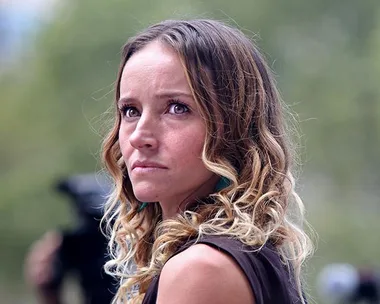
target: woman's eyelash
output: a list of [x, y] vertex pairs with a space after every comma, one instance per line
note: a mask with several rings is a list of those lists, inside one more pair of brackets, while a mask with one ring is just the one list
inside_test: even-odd
[[168, 99], [167, 106], [168, 108], [173, 105], [179, 105], [185, 108], [186, 109], [185, 113], [190, 112], [190, 107], [185, 103], [177, 99], [170, 99], [169, 101]]
[[[171, 107], [176, 105], [181, 106], [184, 111], [181, 113], [176, 113], [178, 114], [182, 114], [190, 112], [190, 107], [185, 103], [177, 99], [171, 99], [167, 101], [167, 110], [169, 111]], [[119, 108], [119, 112], [121, 113], [122, 117], [130, 116], [128, 116], [128, 111], [134, 110], [135, 112], [136, 110], [136, 114], [139, 112], [135, 106], [128, 104], [122, 104]]]
[[124, 104], [120, 106], [119, 109], [120, 112], [123, 117], [126, 116], [128, 110], [135, 109], [137, 112], [138, 110], [137, 111], [136, 107], [133, 106], [128, 104]]
[[129, 107], [128, 105], [124, 104], [119, 107], [119, 111], [122, 115], [123, 116], [125, 115], [126, 111]]

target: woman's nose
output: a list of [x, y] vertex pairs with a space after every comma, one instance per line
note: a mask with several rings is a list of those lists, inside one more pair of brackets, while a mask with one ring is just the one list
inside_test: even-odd
[[146, 117], [141, 116], [137, 123], [135, 128], [129, 138], [130, 144], [136, 149], [147, 149], [152, 150], [157, 149], [158, 143], [157, 139], [155, 135], [156, 133], [157, 127], [152, 118]]

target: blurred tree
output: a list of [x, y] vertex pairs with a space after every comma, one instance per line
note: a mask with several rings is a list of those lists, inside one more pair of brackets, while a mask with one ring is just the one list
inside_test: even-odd
[[238, 6], [236, 2], [211, 0], [204, 3], [208, 10], [215, 12], [214, 16], [237, 24], [241, 27], [259, 34], [255, 37], [269, 55], [269, 61], [273, 63], [274, 70], [280, 74], [279, 83], [285, 99], [299, 115], [302, 130], [306, 137], [307, 154], [303, 157], [308, 172], [317, 171], [332, 177], [336, 182], [337, 193], [365, 186], [377, 192], [379, 180], [377, 172], [380, 168], [380, 162], [378, 158], [380, 133], [378, 107], [380, 96], [376, 84], [370, 79], [378, 79], [373, 62], [379, 62], [378, 51], [370, 53], [375, 35], [377, 40], [379, 24], [378, 20], [379, 4], [375, 1], [362, 2], [337, 0], [305, 1], [298, 0], [282, 1], [240, 1]]
[[0, 211], [0, 286], [3, 281], [21, 282], [23, 259], [27, 246], [48, 228], [69, 224], [68, 208], [50, 187], [58, 177], [79, 173], [99, 170], [99, 150], [106, 123], [103, 113], [110, 107], [113, 96], [113, 85], [119, 63], [121, 47], [128, 37], [153, 22], [170, 17], [188, 17], [198, 8], [189, 1], [181, 1], [180, 5], [173, 0], [155, 1], [151, 0], [142, 2], [113, 0], [107, 1], [93, 0], [67, 1], [59, 6], [54, 20], [40, 32], [34, 45], [25, 45], [23, 54], [10, 72], [0, 78], [0, 97], [2, 104], [0, 115], [0, 190], [1, 196]]

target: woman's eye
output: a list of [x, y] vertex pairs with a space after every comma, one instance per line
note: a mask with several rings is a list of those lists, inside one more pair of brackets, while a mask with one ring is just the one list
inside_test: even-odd
[[189, 108], [187, 106], [180, 103], [173, 103], [169, 105], [169, 111], [167, 111], [171, 114], [181, 114], [185, 113], [189, 111]]
[[123, 106], [125, 107], [122, 107], [120, 111], [121, 111], [123, 117], [124, 116], [129, 118], [133, 117], [136, 117], [140, 115], [139, 111], [134, 107], [127, 106]]

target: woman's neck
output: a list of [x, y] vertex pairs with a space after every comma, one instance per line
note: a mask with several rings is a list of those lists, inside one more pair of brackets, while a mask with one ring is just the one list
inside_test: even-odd
[[162, 211], [162, 216], [163, 220], [168, 220], [166, 219], [174, 218], [177, 214], [182, 213], [186, 210], [191, 206], [192, 208], [196, 204], [198, 200], [206, 197], [210, 194], [214, 192], [215, 187], [219, 179], [218, 175], [213, 175], [211, 178], [196, 189], [186, 194], [184, 194], [183, 198], [175, 199], [170, 199], [160, 202], [160, 204]]

